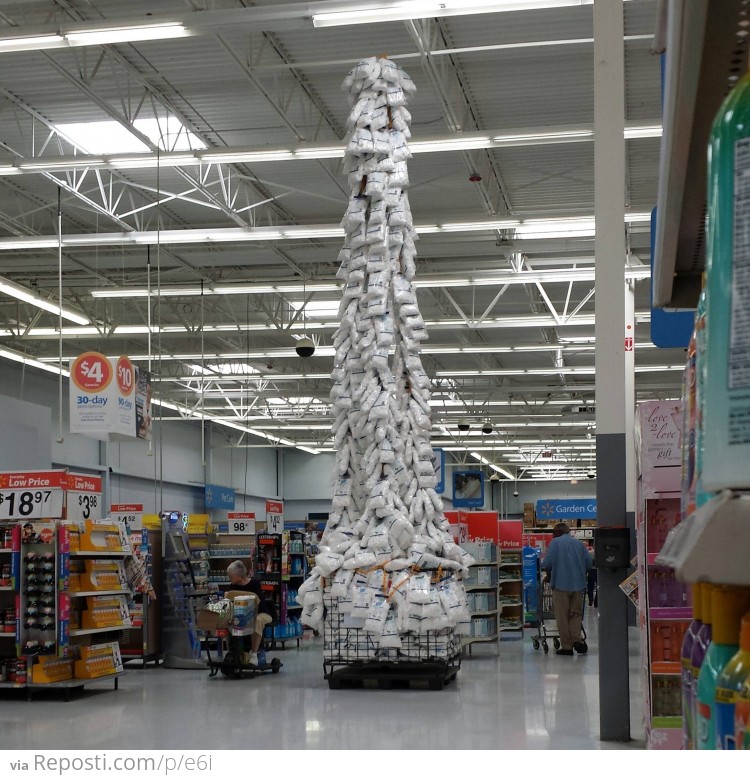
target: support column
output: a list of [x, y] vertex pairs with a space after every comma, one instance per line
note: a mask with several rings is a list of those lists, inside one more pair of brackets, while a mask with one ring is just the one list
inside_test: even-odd
[[[627, 523], [628, 421], [632, 413], [632, 361], [628, 370], [625, 340], [626, 331], [625, 240], [623, 221], [625, 198], [624, 85], [624, 25], [622, 0], [597, 0], [593, 6], [594, 38], [595, 205], [596, 231], [595, 251], [596, 319], [596, 403], [597, 513], [600, 526], [623, 526]], [[599, 574], [599, 668], [600, 736], [602, 740], [625, 741], [630, 740], [630, 707], [628, 641], [628, 600], [618, 587], [626, 573], [602, 570]]]

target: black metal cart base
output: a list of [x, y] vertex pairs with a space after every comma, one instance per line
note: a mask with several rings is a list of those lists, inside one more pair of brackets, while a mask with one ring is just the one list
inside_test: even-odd
[[424, 689], [425, 684], [429, 690], [436, 691], [440, 690], [451, 681], [455, 679], [460, 667], [460, 663], [433, 662], [421, 662], [387, 663], [375, 661], [371, 662], [349, 665], [329, 671], [326, 674], [330, 689], [357, 688], [398, 689]]

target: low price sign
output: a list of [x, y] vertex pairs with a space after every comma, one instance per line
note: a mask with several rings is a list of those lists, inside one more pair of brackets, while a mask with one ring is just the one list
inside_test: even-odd
[[255, 522], [255, 514], [244, 512], [228, 512], [228, 533], [236, 535], [247, 536], [255, 535], [256, 531]]
[[283, 533], [284, 527], [283, 506], [283, 502], [272, 500], [266, 500], [266, 529], [268, 533], [272, 533], [279, 534]]
[[102, 481], [100, 476], [89, 476], [70, 473], [67, 476], [67, 487], [66, 516], [68, 520], [75, 522], [82, 522], [86, 520], [100, 520], [102, 516]]
[[110, 515], [112, 519], [124, 526], [129, 527], [131, 531], [140, 531], [143, 527], [143, 504], [112, 504], [110, 508]]
[[63, 518], [64, 491], [67, 475], [63, 470], [48, 471], [5, 473], [0, 475], [0, 520], [14, 520], [46, 518]]

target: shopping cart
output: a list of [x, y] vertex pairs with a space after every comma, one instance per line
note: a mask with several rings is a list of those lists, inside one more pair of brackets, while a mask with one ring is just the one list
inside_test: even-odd
[[[529, 624], [536, 628], [536, 633], [531, 636], [533, 648], [537, 651], [541, 646], [545, 654], [549, 652], [548, 639], [551, 639], [555, 650], [560, 649], [561, 644], [554, 612], [552, 590], [551, 586], [545, 575], [543, 575], [539, 561], [536, 563], [536, 588], [535, 595], [530, 597], [536, 600], [536, 609]], [[581, 631], [581, 640], [586, 643], [586, 633], [582, 620]], [[582, 606], [585, 614], [585, 596], [582, 596]]]

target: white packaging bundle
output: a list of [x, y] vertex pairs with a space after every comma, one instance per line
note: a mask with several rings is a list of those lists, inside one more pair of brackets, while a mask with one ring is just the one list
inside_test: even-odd
[[[431, 643], [434, 634], [448, 630], [453, 645], [451, 627], [463, 619], [467, 605], [454, 590], [461, 585], [454, 579], [445, 591], [439, 578], [468, 567], [471, 561], [453, 543], [436, 488], [430, 443], [430, 382], [421, 362], [420, 348], [427, 334], [412, 281], [415, 273], [416, 239], [407, 189], [411, 114], [405, 106], [415, 89], [412, 79], [392, 60], [372, 57], [355, 65], [343, 83], [351, 101], [344, 165], [352, 195], [341, 222], [345, 233], [338, 274], [343, 286], [340, 326], [335, 336], [331, 396], [334, 414], [333, 434], [336, 453], [333, 510], [313, 572], [327, 582], [333, 609], [325, 654], [361, 655], [379, 640], [380, 660], [385, 653], [389, 659], [426, 659], [426, 654], [455, 654], [448, 642]], [[358, 635], [343, 641], [335, 629], [345, 621]], [[316, 616], [317, 594], [307, 601], [308, 618]], [[320, 589], [318, 583], [308, 588], [308, 595]]]

